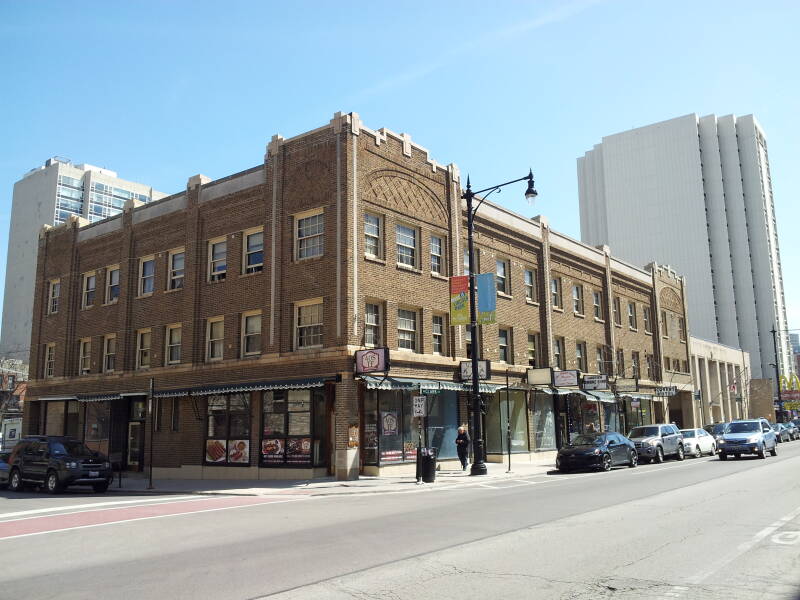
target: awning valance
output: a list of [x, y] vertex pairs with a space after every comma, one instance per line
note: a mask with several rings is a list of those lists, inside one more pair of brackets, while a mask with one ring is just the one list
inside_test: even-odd
[[121, 398], [120, 394], [97, 394], [95, 395], [82, 395], [78, 396], [78, 402], [97, 402], [117, 400]]
[[[389, 376], [389, 377], [366, 375], [361, 378], [366, 385], [367, 389], [392, 390], [408, 390], [419, 389], [421, 393], [430, 392], [441, 390], [460, 391], [468, 391], [472, 388], [470, 383], [416, 378], [396, 377]], [[505, 386], [486, 382], [479, 382], [479, 391], [482, 393], [492, 393]]]
[[65, 396], [45, 397], [41, 397], [37, 400], [42, 401], [59, 401], [78, 400], [77, 396], [71, 395], [73, 396]]
[[288, 389], [307, 389], [324, 386], [325, 382], [333, 379], [319, 378], [306, 378], [302, 379], [286, 380], [263, 382], [242, 383], [213, 386], [208, 386], [200, 388], [180, 390], [170, 390], [156, 391], [155, 397], [173, 397], [181, 395], [203, 396], [219, 394], [255, 391], [281, 390]]
[[597, 391], [594, 390], [590, 391], [586, 391], [585, 393], [590, 396], [594, 397], [601, 402], [608, 403], [616, 403], [616, 398], [612, 393], [605, 391]]

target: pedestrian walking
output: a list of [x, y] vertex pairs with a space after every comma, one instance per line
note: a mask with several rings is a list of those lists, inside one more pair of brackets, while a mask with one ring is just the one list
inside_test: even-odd
[[458, 456], [462, 466], [462, 472], [467, 469], [468, 456], [469, 448], [471, 440], [464, 426], [460, 426], [458, 429], [458, 434], [455, 443], [456, 443]]

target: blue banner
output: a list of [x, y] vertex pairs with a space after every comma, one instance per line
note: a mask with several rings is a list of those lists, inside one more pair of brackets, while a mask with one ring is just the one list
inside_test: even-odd
[[496, 322], [496, 292], [495, 273], [485, 273], [476, 275], [477, 299], [478, 318], [477, 320], [479, 324], [490, 324]]

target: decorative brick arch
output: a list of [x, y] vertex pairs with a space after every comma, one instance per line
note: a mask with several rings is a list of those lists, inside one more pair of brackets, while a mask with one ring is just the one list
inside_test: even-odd
[[683, 312], [683, 304], [679, 295], [672, 288], [663, 288], [659, 295], [660, 307], [665, 308], [677, 313], [682, 314]]
[[430, 189], [419, 182], [406, 173], [390, 170], [378, 170], [370, 174], [367, 179], [368, 198], [377, 204], [395, 209], [400, 213], [418, 218], [418, 219], [446, 227], [448, 226], [448, 212], [444, 202]]

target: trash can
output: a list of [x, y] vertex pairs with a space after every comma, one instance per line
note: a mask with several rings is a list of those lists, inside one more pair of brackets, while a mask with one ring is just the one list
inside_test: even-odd
[[421, 473], [422, 481], [426, 483], [432, 483], [435, 481], [436, 465], [436, 453], [435, 448], [422, 448], [421, 465]]

